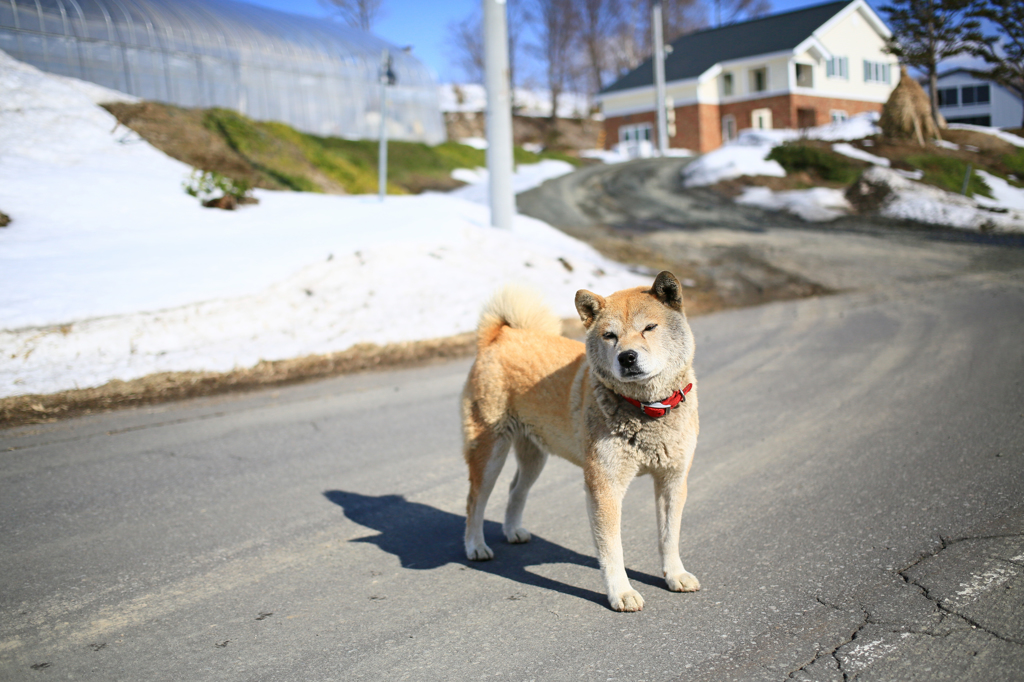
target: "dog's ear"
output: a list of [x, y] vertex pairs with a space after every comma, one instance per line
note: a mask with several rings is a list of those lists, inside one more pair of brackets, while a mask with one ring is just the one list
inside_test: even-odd
[[680, 283], [672, 273], [667, 271], [662, 271], [656, 278], [650, 292], [654, 296], [665, 305], [680, 312], [682, 309], [683, 300]]
[[575, 300], [575, 305], [585, 328], [589, 328], [604, 307], [605, 303], [605, 299], [598, 295], [586, 290], [580, 290], [576, 293]]

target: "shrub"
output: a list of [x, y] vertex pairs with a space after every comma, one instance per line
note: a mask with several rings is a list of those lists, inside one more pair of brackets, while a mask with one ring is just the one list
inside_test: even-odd
[[[238, 203], [254, 203], [257, 201], [251, 197], [251, 186], [246, 180], [234, 180], [214, 171], [203, 171], [196, 168], [187, 180], [182, 183], [184, 191], [191, 196], [198, 198], [206, 206], [233, 209]], [[219, 192], [219, 197], [213, 196]]]
[[796, 143], [788, 143], [774, 147], [766, 159], [776, 161], [786, 170], [787, 174], [802, 171], [812, 172], [824, 180], [848, 184], [854, 182], [858, 176], [858, 170], [843, 157], [833, 152], [809, 145]]

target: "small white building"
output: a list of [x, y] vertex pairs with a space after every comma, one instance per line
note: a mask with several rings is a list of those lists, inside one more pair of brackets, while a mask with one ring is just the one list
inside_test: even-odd
[[1013, 128], [1024, 127], [1024, 103], [1016, 94], [1000, 85], [977, 78], [964, 69], [957, 69], [941, 74], [938, 78], [938, 91], [940, 111], [948, 123], [962, 123], [1003, 128]]

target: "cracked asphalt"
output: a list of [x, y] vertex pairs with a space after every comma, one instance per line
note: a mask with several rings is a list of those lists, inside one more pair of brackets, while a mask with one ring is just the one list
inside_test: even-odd
[[590, 538], [581, 473], [567, 462], [551, 461], [532, 492], [524, 518], [534, 540], [514, 547], [499, 539], [502, 507], [513, 467], [507, 466], [489, 508], [486, 531], [496, 555], [490, 562], [468, 562], [461, 547], [467, 485], [459, 448], [458, 400], [468, 361], [348, 376], [272, 390], [208, 398], [0, 431], [0, 680], [472, 680], [1024, 680], [1024, 269], [1003, 269], [892, 283], [886, 287], [694, 317], [702, 428], [683, 517], [682, 560], [703, 584], [697, 594], [670, 593], [660, 576], [650, 481], [636, 480], [623, 503], [623, 543], [630, 578], [647, 602], [640, 614], [613, 613], [606, 604]]

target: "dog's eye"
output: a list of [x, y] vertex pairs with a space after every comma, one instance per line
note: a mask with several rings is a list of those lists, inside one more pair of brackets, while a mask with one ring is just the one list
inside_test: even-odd
[[611, 341], [617, 340], [617, 338], [618, 338], [616, 334], [612, 332], [606, 332], [602, 335], [604, 339]]
[[644, 331], [647, 332], [652, 331], [659, 325], [651, 323], [653, 324], [651, 324], [647, 325]]

